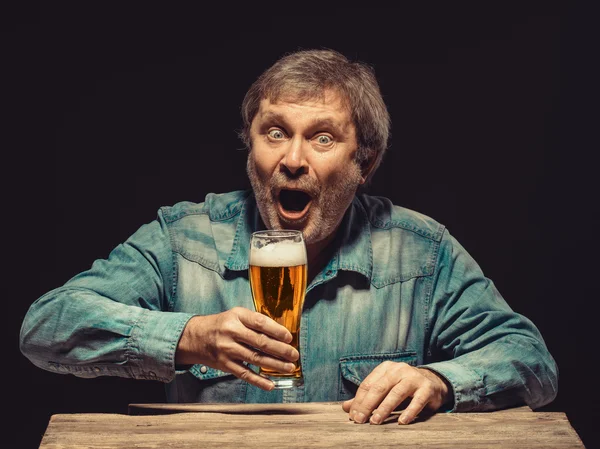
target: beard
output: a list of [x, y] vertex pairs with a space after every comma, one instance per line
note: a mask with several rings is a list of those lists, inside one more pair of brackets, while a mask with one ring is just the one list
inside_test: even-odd
[[[304, 174], [296, 176], [277, 170], [269, 177], [261, 177], [253, 157], [249, 154], [247, 162], [247, 173], [254, 193], [261, 218], [268, 229], [297, 229], [302, 230], [306, 244], [310, 245], [323, 241], [336, 231], [362, 180], [362, 176], [359, 164], [354, 162], [345, 171], [332, 174], [324, 185], [316, 179]], [[278, 202], [277, 193], [283, 188], [301, 190], [309, 194], [312, 198], [307, 215], [301, 220], [297, 222], [289, 222], [278, 213]]]

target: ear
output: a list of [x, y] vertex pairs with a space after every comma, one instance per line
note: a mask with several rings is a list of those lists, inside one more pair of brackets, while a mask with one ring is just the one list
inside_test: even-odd
[[377, 159], [376, 155], [373, 155], [373, 156], [367, 159], [360, 164], [361, 173], [362, 175], [360, 184], [363, 185], [369, 177], [370, 173], [373, 171]]

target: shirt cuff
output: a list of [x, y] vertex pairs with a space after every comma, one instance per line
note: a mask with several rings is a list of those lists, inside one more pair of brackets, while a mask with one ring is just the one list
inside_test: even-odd
[[481, 398], [484, 397], [485, 389], [482, 377], [472, 369], [461, 364], [455, 361], [451, 361], [437, 362], [421, 366], [420, 367], [429, 369], [446, 379], [453, 389], [454, 403], [449, 412], [465, 412], [475, 410], [481, 402]]
[[175, 376], [175, 352], [183, 331], [187, 323], [194, 315], [186, 313], [143, 310], [134, 326], [132, 333], [128, 341], [127, 359], [131, 364], [133, 377], [137, 379], [144, 379], [170, 382]]

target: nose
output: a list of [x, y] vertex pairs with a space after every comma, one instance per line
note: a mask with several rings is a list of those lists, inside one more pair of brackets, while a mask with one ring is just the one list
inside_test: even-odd
[[289, 142], [281, 161], [281, 168], [289, 174], [296, 177], [308, 173], [308, 164], [306, 158], [307, 150], [306, 146], [310, 144], [301, 136], [294, 136]]

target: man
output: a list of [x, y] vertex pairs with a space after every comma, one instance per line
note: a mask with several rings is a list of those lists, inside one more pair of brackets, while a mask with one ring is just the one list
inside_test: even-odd
[[[86, 377], [109, 375], [166, 381], [169, 402], [243, 402], [344, 401], [343, 408], [355, 422], [379, 424], [398, 406], [406, 405], [398, 421], [407, 425], [423, 410], [476, 411], [527, 403], [534, 409], [555, 399], [558, 370], [537, 329], [527, 318], [513, 312], [474, 261], [442, 225], [425, 216], [391, 204], [388, 200], [356, 193], [369, 180], [380, 163], [388, 142], [389, 117], [372, 70], [331, 50], [299, 51], [279, 60], [252, 85], [242, 104], [243, 125], [242, 138], [249, 148], [247, 168], [253, 191], [208, 195], [203, 204], [183, 203], [160, 209], [157, 220], [141, 228], [107, 258], [35, 301], [24, 320], [21, 336], [21, 350], [36, 365], [52, 371]], [[290, 345], [291, 333], [270, 319], [253, 311], [248, 280], [248, 249], [251, 232], [267, 228], [302, 229], [307, 245], [309, 280], [300, 331], [300, 354]], [[306, 383], [292, 390], [274, 390], [271, 382], [257, 374], [257, 365], [289, 373], [300, 361]]]

